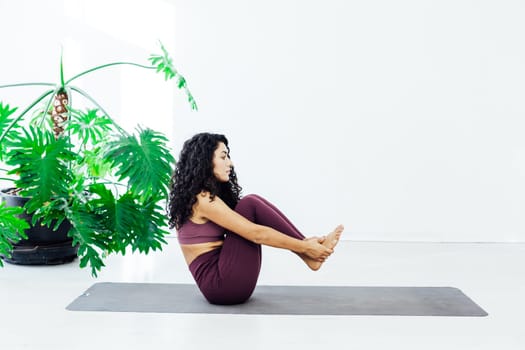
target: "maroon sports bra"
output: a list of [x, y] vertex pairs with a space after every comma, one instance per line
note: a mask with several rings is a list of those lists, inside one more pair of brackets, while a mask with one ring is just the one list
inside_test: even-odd
[[211, 221], [209, 221], [203, 224], [197, 224], [188, 219], [177, 231], [178, 235], [177, 236], [180, 244], [191, 244], [211, 242], [219, 241], [224, 239], [224, 228], [218, 225]]

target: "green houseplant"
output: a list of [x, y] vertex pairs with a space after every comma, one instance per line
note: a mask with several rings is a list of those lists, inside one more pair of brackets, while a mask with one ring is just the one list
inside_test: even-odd
[[[162, 203], [166, 199], [168, 183], [175, 160], [166, 144], [168, 140], [162, 133], [146, 128], [138, 127], [132, 135], [122, 128], [90, 94], [71, 84], [79, 78], [97, 71], [120, 65], [129, 65], [162, 73], [166, 80], [174, 79], [179, 89], [184, 90], [192, 109], [197, 109], [195, 101], [187, 87], [185, 79], [177, 72], [166, 49], [160, 43], [161, 53], [149, 57], [149, 66], [130, 62], [115, 62], [94, 67], [65, 80], [62, 59], [60, 59], [60, 80], [59, 84], [45, 83], [28, 83], [1, 85], [0, 89], [28, 86], [42, 86], [47, 89], [18, 114], [16, 108], [0, 101], [0, 161], [4, 164], [2, 180], [11, 180], [15, 186], [8, 193], [26, 198], [23, 205], [9, 207], [4, 202], [0, 203], [0, 255], [10, 257], [14, 244], [27, 237], [25, 232], [30, 225], [20, 215], [30, 215], [31, 226], [44, 226], [54, 231], [67, 222], [67, 233], [77, 250], [81, 268], [90, 265], [92, 273], [95, 277], [104, 265], [103, 258], [112, 253], [125, 254], [127, 248], [144, 253], [162, 248], [167, 225]], [[90, 105], [90, 109], [77, 109], [70, 103], [72, 94], [81, 96]]]

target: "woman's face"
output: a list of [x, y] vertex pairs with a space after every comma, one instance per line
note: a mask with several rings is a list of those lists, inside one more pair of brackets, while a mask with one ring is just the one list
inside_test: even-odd
[[214, 152], [213, 163], [213, 172], [215, 177], [221, 182], [229, 182], [229, 176], [232, 170], [233, 164], [229, 157], [229, 153], [227, 147], [223, 142], [219, 142], [218, 146]]

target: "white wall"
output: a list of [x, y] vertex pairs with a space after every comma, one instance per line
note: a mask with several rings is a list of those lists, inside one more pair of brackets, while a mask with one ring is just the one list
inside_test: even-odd
[[[525, 143], [524, 132], [525, 54], [522, 37], [525, 30], [525, 5], [518, 1], [407, 1], [388, 1], [194, 0], [155, 1], [159, 12], [141, 2], [104, 2], [92, 4], [105, 15], [89, 10], [92, 2], [72, 1], [0, 1], [0, 13], [14, 12], [0, 23], [1, 40], [14, 50], [1, 58], [0, 84], [18, 72], [9, 67], [22, 62], [37, 75], [44, 75], [43, 68], [56, 63], [61, 26], [51, 19], [55, 16], [67, 19], [70, 46], [77, 46], [83, 64], [130, 56], [139, 60], [154, 49], [156, 39], [162, 39], [174, 55], [176, 65], [187, 78], [201, 111], [190, 112], [183, 95], [150, 84], [166, 95], [146, 97], [148, 124], [173, 131], [173, 146], [177, 154], [184, 140], [199, 131], [224, 132], [230, 139], [233, 158], [245, 193], [259, 192], [280, 206], [308, 234], [322, 233], [342, 221], [347, 227], [346, 238], [373, 240], [504, 241], [525, 241]], [[112, 84], [105, 87], [112, 109], [132, 120], [141, 120], [144, 111], [133, 117], [138, 93], [128, 92], [134, 77], [121, 72], [108, 75], [108, 81], [121, 78], [126, 89], [122, 96]], [[14, 27], [25, 3], [36, 7], [23, 26]], [[35, 18], [47, 14], [44, 25]]]
[[[0, 85], [19, 82], [43, 82], [60, 83], [59, 68], [61, 47], [63, 49], [65, 79], [70, 78], [74, 75], [95, 66], [112, 62], [130, 61], [149, 66], [148, 58], [151, 53], [161, 53], [157, 40], [164, 41], [169, 50], [174, 33], [174, 6], [162, 0], [152, 0], [148, 2], [152, 7], [145, 7], [143, 1], [63, 0], [24, 0], [16, 1], [0, 0], [2, 51], [0, 71]], [[129, 66], [117, 66], [82, 77], [73, 84], [87, 92], [107, 109], [108, 113], [132, 131], [137, 123], [146, 124], [156, 129], [171, 130], [172, 124], [174, 86], [170, 83], [165, 83], [162, 75], [158, 75], [151, 71]], [[41, 88], [0, 89], [0, 99], [21, 107], [45, 90]], [[75, 95], [72, 101], [77, 107], [85, 102], [80, 95]], [[157, 20], [143, 20], [156, 16]]]
[[261, 192], [276, 202], [308, 233], [322, 232], [340, 221], [346, 224], [349, 236], [358, 239], [475, 241], [525, 241], [525, 235], [525, 103], [525, 47], [522, 43], [525, 30], [525, 4], [519, 1], [343, 1], [224, 0], [174, 1], [176, 13], [176, 51], [202, 108], [196, 117], [184, 111], [177, 115], [175, 133], [177, 142], [200, 130], [222, 131], [230, 137], [240, 179], [248, 192]]

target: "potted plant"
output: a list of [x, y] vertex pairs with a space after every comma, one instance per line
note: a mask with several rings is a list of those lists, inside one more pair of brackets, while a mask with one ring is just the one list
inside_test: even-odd
[[[127, 248], [144, 253], [162, 248], [167, 225], [163, 204], [167, 196], [168, 185], [174, 163], [165, 134], [139, 126], [132, 135], [120, 126], [90, 94], [71, 84], [79, 78], [97, 71], [120, 65], [130, 65], [163, 73], [166, 80], [175, 79], [178, 88], [185, 91], [192, 109], [197, 109], [195, 101], [187, 87], [185, 79], [177, 72], [166, 49], [160, 44], [161, 54], [149, 56], [150, 66], [129, 62], [115, 62], [94, 67], [65, 80], [62, 59], [60, 59], [60, 83], [28, 83], [1, 85], [0, 89], [39, 85], [47, 89], [18, 114], [16, 109], [0, 100], [0, 160], [5, 166], [1, 180], [13, 180], [12, 188], [2, 190], [3, 201], [0, 205], [0, 254], [9, 262], [15, 245], [28, 239], [29, 228], [41, 230], [45, 228], [45, 234], [69, 240], [67, 244], [80, 259], [81, 268], [89, 265], [95, 277], [104, 265], [103, 258], [112, 253], [125, 254]], [[70, 102], [73, 94], [80, 96], [89, 103], [90, 109], [76, 108]]]

